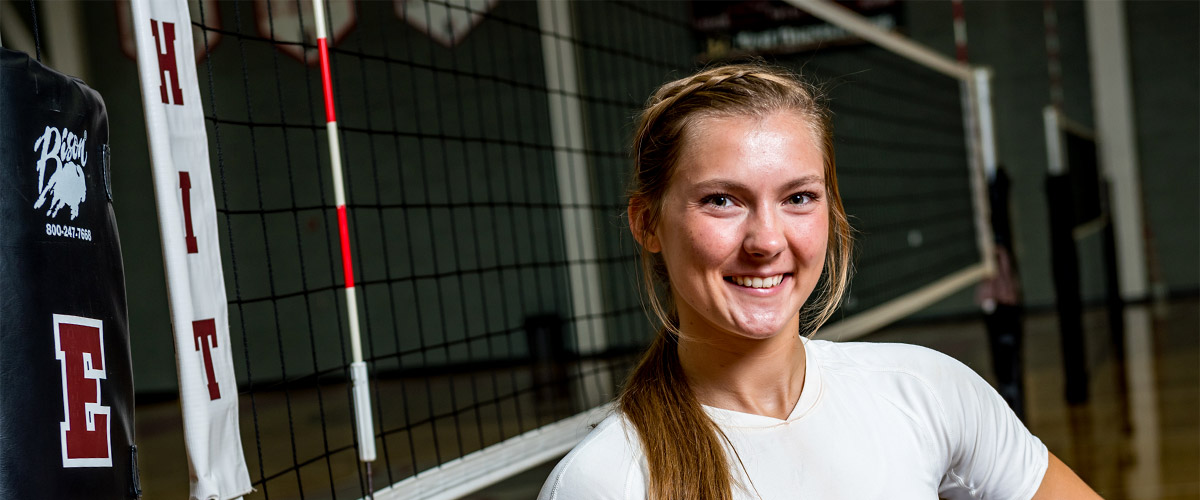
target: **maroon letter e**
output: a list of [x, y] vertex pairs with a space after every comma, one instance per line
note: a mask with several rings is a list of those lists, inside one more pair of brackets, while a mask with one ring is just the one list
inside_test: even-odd
[[[175, 50], [175, 23], [162, 22], [163, 30], [161, 38], [158, 27], [158, 21], [151, 19], [152, 31], [155, 41], [156, 51], [158, 58], [161, 97], [164, 104], [169, 104], [167, 86], [168, 80], [164, 73], [169, 72], [170, 76], [171, 90], [176, 105], [183, 105], [183, 97], [179, 82]], [[165, 46], [165, 52], [162, 51]]]
[[220, 393], [218, 384], [216, 380], [212, 357], [212, 349], [218, 348], [216, 336], [215, 319], [206, 319], [204, 320], [193, 321], [193, 333], [195, 344], [195, 350], [201, 351], [205, 367], [205, 372], [207, 377], [210, 400], [216, 400], [220, 398]]
[[102, 322], [95, 319], [55, 314], [53, 318], [56, 356], [61, 365], [64, 419], [60, 425], [60, 431], [63, 467], [112, 467], [110, 434], [110, 408], [102, 404], [100, 380], [106, 379]]

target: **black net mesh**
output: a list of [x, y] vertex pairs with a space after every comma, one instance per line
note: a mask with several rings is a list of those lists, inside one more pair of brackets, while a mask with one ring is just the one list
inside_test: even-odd
[[854, 315], [918, 289], [942, 277], [980, 261], [970, 185], [969, 159], [960, 81], [871, 45], [827, 50], [791, 63], [804, 68], [806, 74], [825, 83], [833, 112], [839, 183], [846, 208], [856, 233], [856, 277], [841, 314]]

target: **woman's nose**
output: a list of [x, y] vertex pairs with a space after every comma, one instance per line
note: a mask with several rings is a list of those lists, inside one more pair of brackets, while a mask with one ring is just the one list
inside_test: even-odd
[[745, 251], [755, 257], [764, 258], [773, 257], [783, 251], [786, 245], [786, 240], [781, 222], [775, 213], [769, 210], [759, 210], [748, 220], [748, 226], [743, 245]]

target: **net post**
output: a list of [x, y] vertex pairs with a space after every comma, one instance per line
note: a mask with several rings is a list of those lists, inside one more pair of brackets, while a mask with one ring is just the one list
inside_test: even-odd
[[571, 303], [574, 316], [585, 319], [576, 321], [576, 350], [580, 355], [601, 352], [607, 347], [605, 320], [598, 315], [603, 309], [600, 272], [598, 267], [594, 223], [590, 207], [591, 201], [590, 170], [585, 152], [586, 146], [578, 70], [574, 49], [571, 7], [570, 3], [551, 0], [537, 0], [538, 19], [541, 36], [542, 51], [559, 198], [562, 205], [561, 214], [571, 290]]
[[985, 275], [990, 278], [996, 272], [995, 245], [988, 191], [988, 181], [995, 179], [998, 164], [997, 160], [994, 122], [991, 98], [991, 87], [992, 69], [985, 67], [973, 67], [971, 71], [971, 78], [965, 82], [967, 89], [966, 95], [972, 100], [964, 111], [968, 126], [969, 142], [976, 146], [970, 149], [973, 162], [969, 162], [971, 170], [970, 179], [973, 206], [975, 214], [977, 238]]
[[1083, 329], [1083, 312], [1077, 243], [1074, 234], [1077, 227], [1076, 209], [1071, 168], [1064, 130], [1071, 125], [1055, 106], [1046, 106], [1043, 111], [1046, 130], [1048, 170], [1045, 179], [1045, 192], [1049, 213], [1049, 229], [1053, 284], [1055, 295], [1055, 307], [1058, 318], [1064, 376], [1065, 399], [1073, 404], [1086, 402], [1089, 396], [1086, 351]]
[[1093, 120], [1097, 135], [1104, 140], [1097, 143], [1099, 168], [1113, 184], [1113, 204], [1123, 209], [1113, 213], [1117, 239], [1122, 296], [1130, 299], [1156, 295], [1155, 290], [1159, 286], [1149, 267], [1148, 252], [1154, 250], [1149, 239], [1138, 151], [1138, 135], [1130, 60], [1126, 8], [1128, 2], [1088, 0], [1085, 4], [1088, 56], [1091, 79]]

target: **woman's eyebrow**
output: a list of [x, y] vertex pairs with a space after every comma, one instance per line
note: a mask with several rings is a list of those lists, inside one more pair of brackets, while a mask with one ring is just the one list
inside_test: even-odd
[[[692, 189], [706, 191], [720, 191], [731, 192], [749, 190], [747, 186], [739, 182], [727, 179], [716, 178], [703, 181], [692, 186]], [[782, 191], [791, 191], [814, 183], [824, 185], [823, 176], [815, 174], [811, 174], [793, 179], [782, 186]]]
[[739, 191], [749, 189], [744, 185], [735, 181], [724, 179], [709, 179], [693, 185], [693, 189], [699, 190], [730, 191]]
[[792, 180], [785, 184], [784, 190], [787, 191], [793, 190], [813, 183], [824, 185], [823, 176], [814, 174], [800, 177]]

